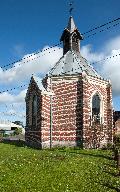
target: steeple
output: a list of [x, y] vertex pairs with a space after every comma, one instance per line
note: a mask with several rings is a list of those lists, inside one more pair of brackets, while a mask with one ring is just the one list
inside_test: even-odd
[[69, 50], [73, 50], [77, 52], [80, 52], [80, 40], [83, 40], [83, 36], [81, 35], [74, 22], [74, 20], [72, 16], [70, 16], [69, 19], [68, 23], [67, 28], [65, 28], [61, 37], [60, 41], [63, 41], [63, 54], [66, 54]]
[[73, 33], [76, 28], [74, 21], [72, 16], [70, 16], [68, 23], [67, 29], [72, 33], [72, 31]]

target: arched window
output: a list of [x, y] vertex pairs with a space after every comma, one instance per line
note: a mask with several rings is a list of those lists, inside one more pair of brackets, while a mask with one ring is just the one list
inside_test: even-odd
[[32, 125], [35, 126], [37, 125], [37, 96], [35, 95], [33, 96], [32, 109]]
[[95, 94], [92, 98], [92, 120], [95, 122], [100, 123], [100, 102], [101, 102], [100, 98], [98, 94]]

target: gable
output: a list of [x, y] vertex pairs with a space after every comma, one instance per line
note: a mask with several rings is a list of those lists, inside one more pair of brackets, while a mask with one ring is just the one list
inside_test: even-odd
[[31, 95], [36, 94], [41, 94], [42, 89], [41, 91], [37, 83], [33, 77], [32, 76], [27, 90], [27, 91], [25, 100], [29, 99]]

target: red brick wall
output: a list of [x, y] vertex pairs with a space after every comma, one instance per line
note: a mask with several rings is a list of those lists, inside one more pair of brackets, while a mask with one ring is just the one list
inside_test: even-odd
[[[84, 147], [88, 148], [93, 146], [94, 148], [102, 146], [103, 142], [108, 142], [112, 141], [112, 110], [111, 105], [112, 101], [111, 86], [109, 86], [109, 82], [96, 78], [91, 77], [90, 81], [87, 79], [80, 77], [79, 80], [73, 81], [65, 82], [65, 80], [56, 82], [53, 79], [52, 85], [52, 89], [55, 94], [52, 101], [53, 102], [52, 107], [53, 122], [52, 131], [52, 137], [53, 145], [59, 144], [62, 145], [80, 145], [83, 143]], [[104, 104], [103, 107], [103, 115], [104, 113], [103, 119], [104, 121], [102, 125], [96, 124], [91, 124], [90, 118], [91, 114], [91, 102], [92, 96], [95, 91], [101, 95]]]
[[[112, 107], [111, 109], [112, 101], [111, 86], [107, 86], [109, 85], [109, 82], [106, 82], [102, 80], [95, 78], [91, 78], [91, 80], [83, 80], [84, 84], [83, 82], [83, 133], [84, 145], [86, 148], [91, 147], [100, 147], [102, 144], [103, 140], [107, 140], [105, 141], [108, 142], [112, 141]], [[91, 119], [91, 107], [90, 103], [92, 98], [93, 93], [97, 93], [101, 96], [103, 103], [103, 117], [102, 115], [103, 125], [96, 124], [92, 124]]]
[[[25, 135], [25, 139], [28, 145], [36, 147], [41, 147], [41, 112], [40, 114], [41, 110], [41, 93], [38, 88], [35, 81], [33, 80], [35, 79], [32, 79], [27, 92], [26, 99], [26, 124]], [[37, 127], [33, 126], [32, 121], [32, 113], [33, 99], [34, 95], [37, 95], [38, 100], [37, 113]]]
[[[76, 146], [82, 145], [86, 148], [95, 147], [100, 147], [103, 141], [108, 142], [112, 141], [112, 110], [111, 106], [112, 100], [111, 87], [108, 82], [103, 80], [91, 77], [83, 77], [81, 76], [77, 77], [76, 75], [76, 79], [70, 78], [63, 78], [61, 81], [61, 78], [52, 79], [52, 91], [55, 93], [52, 97], [52, 146], [57, 145], [68, 145]], [[38, 89], [33, 82], [29, 88], [26, 100], [26, 106], [27, 110], [26, 115], [26, 123], [28, 128], [26, 130], [26, 141], [30, 141], [31, 144], [33, 140], [36, 142], [41, 144], [41, 147], [50, 147], [50, 115], [51, 117], [50, 108], [50, 95], [42, 94]], [[94, 92], [98, 92], [104, 102], [104, 107], [103, 111], [104, 117], [104, 123], [101, 125], [91, 123], [91, 99]], [[38, 123], [36, 128], [31, 126], [31, 101], [34, 94], [39, 94], [38, 113]], [[49, 78], [47, 82], [49, 89], [50, 87]]]
[[[53, 96], [52, 103], [52, 123], [53, 121], [52, 130], [52, 139], [53, 145], [69, 145], [67, 144], [72, 145], [80, 144], [82, 139], [82, 81], [77, 81], [69, 82], [62, 81], [58, 82], [52, 82], [52, 89], [54, 92], [55, 96]], [[78, 118], [76, 118], [76, 114], [77, 114]], [[79, 88], [79, 92], [78, 90]], [[78, 101], [79, 99], [79, 103]], [[78, 115], [79, 113], [79, 117]]]
[[50, 145], [50, 96], [48, 95], [42, 95], [42, 109], [41, 113], [42, 119], [42, 123], [41, 127], [42, 133], [42, 147], [49, 147]]
[[[44, 95], [42, 95], [42, 94], [34, 80], [32, 80], [28, 89], [26, 99], [26, 125], [25, 138], [28, 145], [35, 147], [41, 148], [43, 144], [45, 146], [47, 141], [47, 145], [48, 145], [49, 137], [50, 119], [50, 96]], [[37, 123], [35, 127], [32, 123], [32, 104], [34, 95], [37, 95]]]

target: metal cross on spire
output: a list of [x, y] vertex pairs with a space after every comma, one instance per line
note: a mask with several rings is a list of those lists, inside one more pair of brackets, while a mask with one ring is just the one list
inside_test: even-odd
[[72, 0], [69, 4], [70, 8], [69, 11], [71, 17], [72, 12], [74, 8], [73, 7], [73, 2]]

